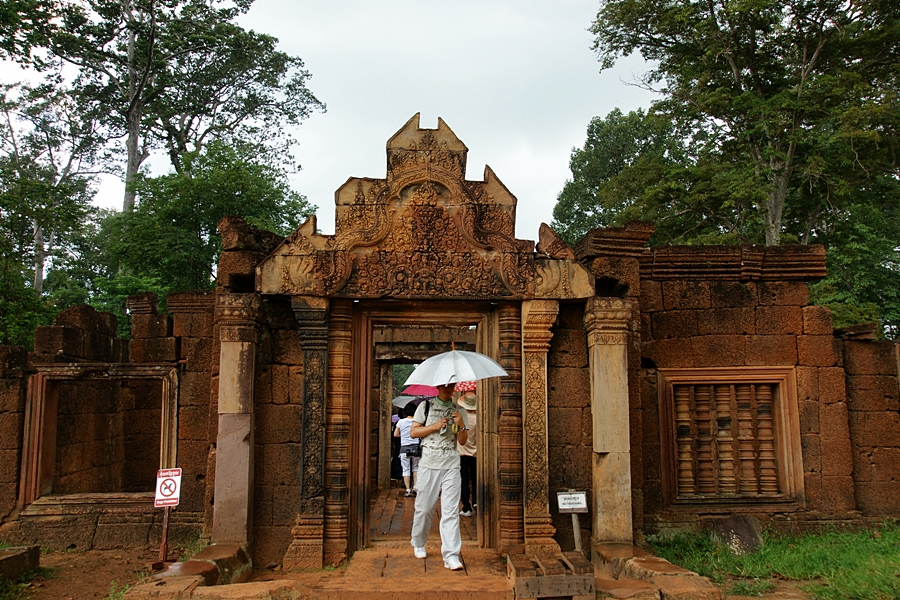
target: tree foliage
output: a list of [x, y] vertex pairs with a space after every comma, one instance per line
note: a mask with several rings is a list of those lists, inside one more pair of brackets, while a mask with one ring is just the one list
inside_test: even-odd
[[169, 292], [211, 288], [215, 285], [214, 270], [221, 244], [216, 228], [219, 220], [226, 215], [241, 215], [252, 225], [287, 235], [315, 210], [302, 196], [290, 189], [284, 171], [255, 160], [255, 145], [232, 146], [217, 142], [209, 145], [203, 153], [186, 155], [184, 172], [140, 179], [137, 185], [139, 201], [133, 213], [122, 213], [115, 216], [110, 224], [111, 237], [109, 251], [129, 274], [148, 277]]
[[[602, 68], [609, 68], [617, 58], [638, 52], [654, 65], [641, 82], [664, 96], [653, 109], [670, 118], [708, 150], [729, 158], [730, 165], [745, 165], [740, 177], [761, 191], [756, 202], [764, 218], [765, 243], [778, 245], [788, 217], [799, 230], [798, 237], [808, 237], [822, 215], [829, 211], [837, 197], [822, 192], [834, 191], [874, 173], [897, 173], [898, 55], [900, 51], [900, 4], [873, 0], [839, 4], [830, 0], [716, 0], [669, 0], [657, 3], [639, 0], [603, 0], [592, 30]], [[816, 189], [814, 194], [793, 193], [802, 185]]]

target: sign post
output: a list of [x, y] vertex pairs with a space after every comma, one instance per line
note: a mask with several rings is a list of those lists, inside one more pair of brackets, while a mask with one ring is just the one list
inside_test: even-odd
[[561, 513], [571, 513], [572, 517], [574, 539], [577, 552], [583, 552], [579, 518], [578, 513], [588, 513], [587, 495], [587, 491], [576, 491], [571, 489], [564, 492], [557, 492], [559, 511]]
[[179, 468], [163, 469], [158, 471], [156, 486], [155, 507], [164, 507], [160, 552], [160, 562], [166, 562], [168, 553], [168, 544], [167, 539], [170, 511], [173, 506], [178, 506], [180, 499], [180, 493], [182, 470]]

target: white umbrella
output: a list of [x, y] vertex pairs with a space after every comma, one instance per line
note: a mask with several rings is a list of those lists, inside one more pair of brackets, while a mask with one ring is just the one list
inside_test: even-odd
[[466, 381], [474, 381], [492, 377], [509, 375], [496, 361], [485, 355], [474, 352], [453, 350], [429, 358], [416, 367], [404, 385], [417, 384], [435, 386]]

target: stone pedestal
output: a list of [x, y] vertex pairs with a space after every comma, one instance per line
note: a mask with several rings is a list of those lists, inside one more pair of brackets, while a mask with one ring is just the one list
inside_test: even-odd
[[593, 420], [593, 520], [592, 529], [594, 542], [632, 542], [632, 513], [627, 359], [628, 323], [631, 313], [631, 304], [623, 299], [594, 297], [589, 299], [586, 306], [585, 325], [588, 337], [592, 416]]
[[526, 554], [560, 551], [559, 545], [553, 538], [555, 531], [549, 509], [548, 446], [548, 397], [547, 356], [552, 336], [550, 329], [554, 323], [559, 310], [558, 302], [554, 300], [534, 300], [524, 302], [522, 306], [522, 334], [523, 394], [524, 398], [523, 427], [525, 517], [525, 542]]
[[220, 353], [218, 406], [219, 422], [217, 442], [214, 517], [211, 541], [215, 544], [234, 543], [247, 547], [252, 533], [253, 491], [254, 406], [253, 401], [258, 333], [256, 319], [260, 299], [254, 294], [219, 294], [216, 300], [216, 313], [221, 343]]

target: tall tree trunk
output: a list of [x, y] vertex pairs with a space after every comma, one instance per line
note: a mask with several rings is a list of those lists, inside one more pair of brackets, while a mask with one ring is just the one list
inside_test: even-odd
[[45, 252], [43, 231], [41, 226], [36, 219], [34, 222], [34, 272], [33, 287], [38, 296], [42, 293], [44, 274]]

